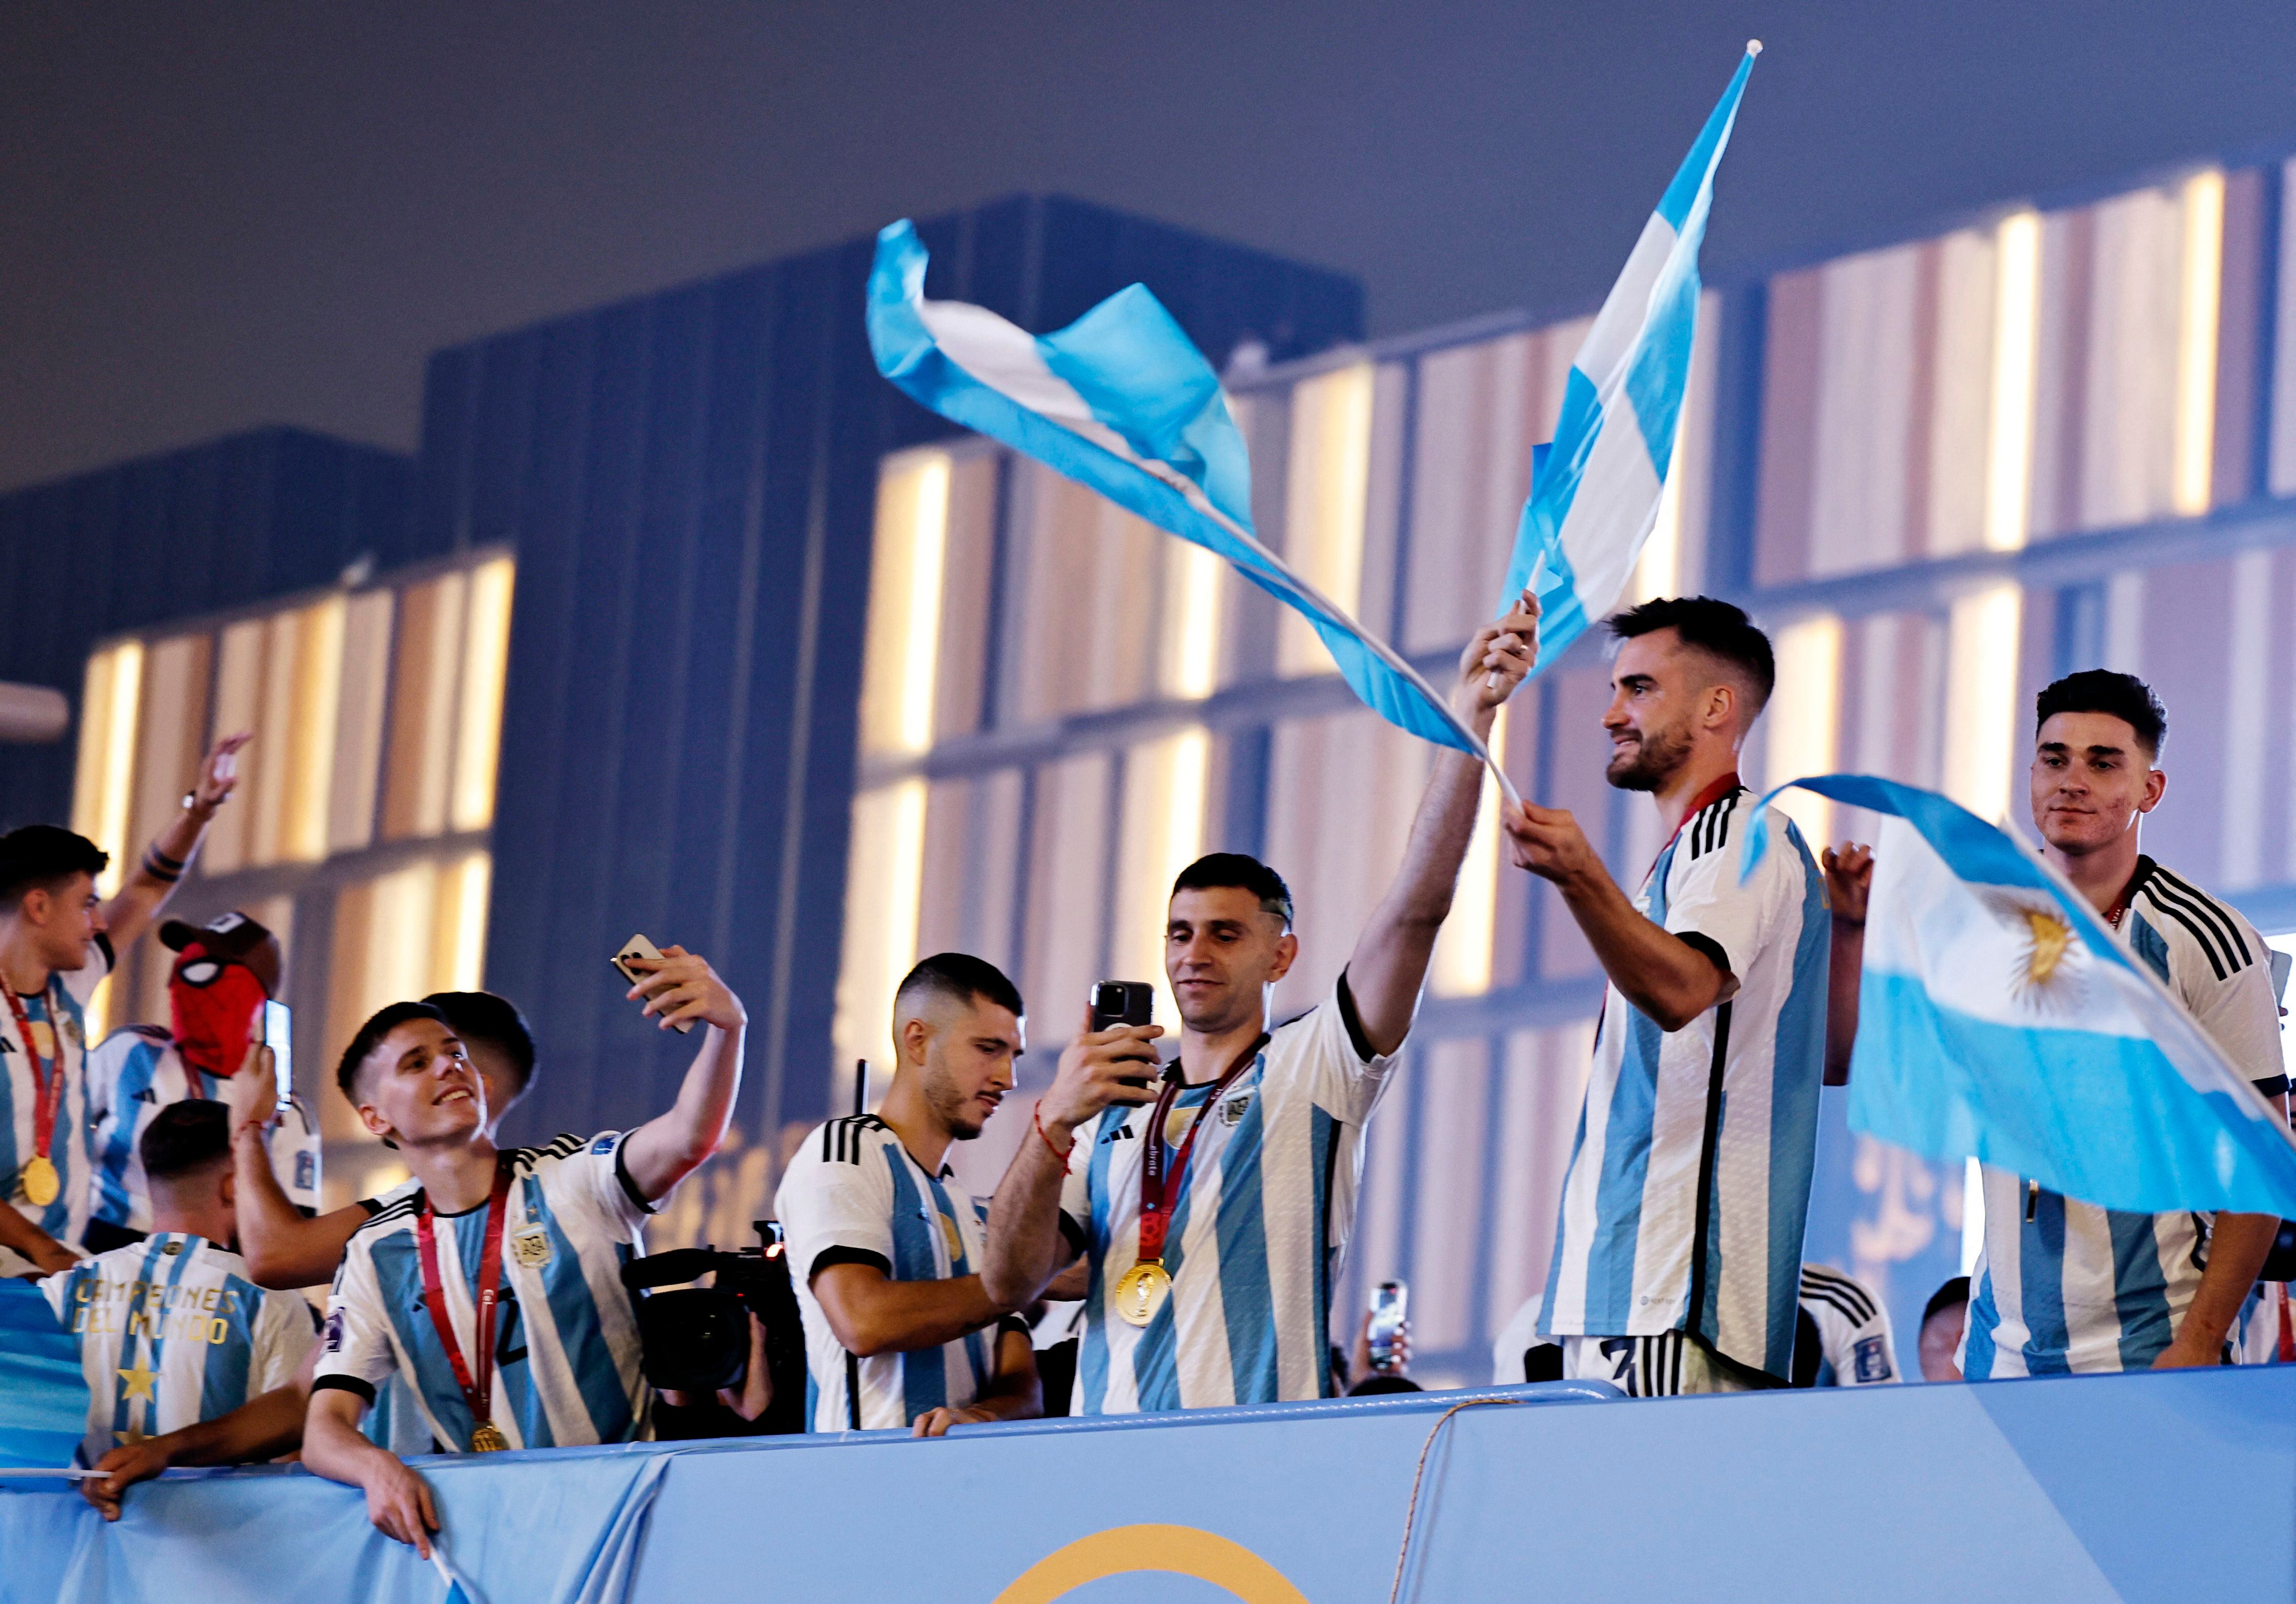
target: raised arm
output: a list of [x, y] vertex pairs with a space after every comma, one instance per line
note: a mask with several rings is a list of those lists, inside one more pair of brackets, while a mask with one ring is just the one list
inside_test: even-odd
[[317, 1217], [307, 1217], [290, 1199], [276, 1179], [267, 1141], [268, 1128], [275, 1116], [275, 1061], [271, 1048], [252, 1044], [226, 1092], [232, 1110], [231, 1134], [234, 1186], [234, 1215], [240, 1250], [252, 1280], [267, 1288], [288, 1290], [326, 1283], [331, 1279], [350, 1238], [371, 1215], [357, 1204]]
[[703, 958], [671, 945], [659, 960], [632, 959], [631, 966], [647, 972], [628, 995], [646, 1001], [644, 1012], [665, 1030], [687, 1021], [706, 1023], [705, 1037], [683, 1082], [673, 1108], [634, 1131], [622, 1148], [627, 1174], [648, 1203], [659, 1199], [716, 1152], [725, 1134], [740, 1082], [746, 1028], [746, 1008]]
[[[1397, 876], [1360, 935], [1346, 969], [1348, 986], [1367, 1040], [1374, 1051], [1384, 1056], [1400, 1047], [1407, 1032], [1438, 934], [1451, 906], [1460, 868], [1471, 841], [1484, 778], [1480, 760], [1448, 748], [1439, 748]], [[1478, 631], [1463, 654], [1451, 704], [1487, 742], [1499, 709], [1535, 666], [1538, 605], [1528, 591], [1507, 615]]]
[[1841, 849], [1827, 848], [1821, 852], [1831, 923], [1827, 1021], [1824, 1084], [1847, 1085], [1857, 1024], [1864, 933], [1874, 866], [1871, 848], [1846, 843]]
[[236, 786], [235, 755], [253, 736], [248, 731], [220, 739], [204, 759], [186, 804], [154, 838], [134, 869], [124, 876], [120, 889], [103, 907], [105, 925], [115, 952], [125, 953], [149, 926], [175, 889], [197, 851], [209, 823]]

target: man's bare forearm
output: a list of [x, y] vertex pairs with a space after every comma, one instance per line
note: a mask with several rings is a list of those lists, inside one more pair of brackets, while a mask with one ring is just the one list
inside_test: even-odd
[[1033, 1129], [1012, 1161], [992, 1199], [981, 1278], [987, 1297], [1006, 1308], [1016, 1309], [1034, 1300], [1066, 1262], [1065, 1243], [1059, 1228], [1059, 1199], [1068, 1168]]
[[285, 1291], [330, 1281], [351, 1237], [370, 1215], [357, 1205], [315, 1218], [305, 1216], [283, 1190], [275, 1173], [266, 1137], [260, 1127], [250, 1124], [234, 1131], [233, 1151], [235, 1192], [234, 1213], [241, 1252], [257, 1285]]
[[1483, 782], [1483, 765], [1469, 755], [1441, 748], [1435, 755], [1432, 770], [1395, 879], [1359, 938], [1346, 970], [1349, 992], [1366, 1038], [1375, 1052], [1387, 1055], [1400, 1047], [1407, 1032], [1435, 943], [1456, 896], [1458, 875], [1472, 837]]
[[2178, 1333], [2177, 1341], [2191, 1350], [2212, 1352], [2220, 1347], [2232, 1328], [2273, 1246], [2281, 1222], [2268, 1214], [2218, 1213], [2210, 1236], [2208, 1262]]
[[1633, 905], [1605, 871], [1574, 876], [1560, 886], [1566, 905], [1587, 937], [1606, 975], [1631, 1005], [1669, 1032], [1680, 1029], [1734, 991], [1734, 984], [1706, 955], [1652, 921]]
[[0, 1246], [9, 1248], [46, 1273], [53, 1273], [77, 1262], [75, 1255], [51, 1235], [7, 1203], [0, 1203]]
[[1847, 1085], [1858, 1020], [1864, 928], [1862, 924], [1835, 919], [1830, 935], [1827, 1027], [1824, 1084]]
[[1013, 1310], [997, 1304], [986, 1295], [980, 1275], [911, 1281], [891, 1279], [873, 1266], [851, 1263], [829, 1266], [813, 1278], [812, 1289], [841, 1345], [859, 1358], [936, 1347], [990, 1326]]
[[999, 1419], [1038, 1419], [1044, 1413], [1041, 1379], [1036, 1367], [1029, 1338], [1024, 1334], [1006, 1332], [1000, 1337], [997, 1351], [999, 1370], [972, 1406]]

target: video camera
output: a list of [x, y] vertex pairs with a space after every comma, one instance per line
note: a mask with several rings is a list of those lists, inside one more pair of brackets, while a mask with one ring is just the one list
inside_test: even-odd
[[[759, 1245], [727, 1253], [711, 1246], [675, 1250], [630, 1260], [619, 1271], [624, 1287], [644, 1296], [635, 1298], [645, 1378], [655, 1389], [712, 1395], [718, 1389], [739, 1386], [746, 1371], [751, 1342], [747, 1316], [754, 1312], [765, 1328], [767, 1365], [775, 1389], [772, 1407], [748, 1429], [763, 1434], [804, 1431], [807, 1368], [802, 1326], [778, 1222], [757, 1221]], [[681, 1286], [710, 1276], [709, 1287]]]

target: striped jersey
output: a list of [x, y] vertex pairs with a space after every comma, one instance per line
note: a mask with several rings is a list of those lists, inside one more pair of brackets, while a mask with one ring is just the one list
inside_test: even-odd
[[1897, 1366], [1891, 1325], [1886, 1305], [1858, 1279], [1819, 1263], [1802, 1265], [1799, 1305], [1800, 1332], [1794, 1354], [1792, 1382], [1795, 1386], [1864, 1386], [1902, 1381]]
[[[78, 971], [55, 971], [43, 992], [17, 998], [45, 1061], [52, 1057], [63, 1077], [48, 1153], [60, 1178], [55, 1199], [44, 1206], [31, 1203], [19, 1180], [23, 1165], [35, 1155], [38, 1086], [12, 1008], [0, 1008], [0, 1094], [7, 1100], [0, 1111], [0, 1184], [17, 1210], [62, 1243], [77, 1246], [84, 1236], [91, 1193], [87, 1133], [86, 1006], [113, 965], [113, 952], [107, 939], [98, 935], [89, 962]], [[4, 1262], [14, 1256], [0, 1249], [0, 1273], [9, 1273]]]
[[980, 1394], [995, 1373], [1000, 1330], [993, 1325], [934, 1347], [857, 1358], [843, 1349], [812, 1290], [813, 1276], [840, 1263], [872, 1265], [897, 1282], [946, 1279], [978, 1274], [983, 1256], [986, 1210], [957, 1185], [949, 1164], [930, 1173], [910, 1155], [896, 1132], [874, 1115], [831, 1120], [809, 1136], [788, 1165], [776, 1197], [807, 1339], [808, 1429], [818, 1432], [903, 1427], [937, 1407], [964, 1408]]
[[[162, 1106], [189, 1098], [226, 1100], [229, 1079], [201, 1071], [185, 1062], [167, 1032], [150, 1026], [127, 1026], [111, 1033], [87, 1058], [86, 1107], [90, 1126], [89, 1219], [139, 1232], [151, 1230], [151, 1205], [138, 1145], [143, 1133]], [[270, 1143], [274, 1171], [291, 1202], [316, 1212], [318, 1200], [319, 1135], [316, 1120], [298, 1098], [275, 1127]]]
[[[1322, 1005], [1275, 1030], [1244, 1072], [1209, 1107], [1210, 1082], [1178, 1094], [1163, 1132], [1149, 1132], [1152, 1106], [1112, 1106], [1078, 1131], [1062, 1199], [1062, 1230], [1089, 1261], [1084, 1338], [1074, 1398], [1076, 1413], [1117, 1413], [1318, 1398], [1332, 1392], [1327, 1332], [1331, 1293], [1352, 1230], [1365, 1128], [1396, 1060], [1370, 1051], [1342, 974]], [[1129, 1325], [1110, 1305], [1113, 1286], [1137, 1260], [1144, 1142], [1166, 1140], [1168, 1161], [1193, 1120], [1204, 1122], [1173, 1200], [1163, 1259], [1173, 1289], [1144, 1328]]]
[[[2065, 1197], [2008, 1172], [1987, 1166], [1982, 1175], [1985, 1231], [1961, 1354], [1967, 1379], [2145, 1369], [2168, 1347], [2202, 1278], [2212, 1215], [2183, 1212], [2153, 1214], [2109, 1210]], [[2265, 945], [2241, 914], [2143, 856], [2118, 935], [2164, 982], [2230, 1060], [2266, 1096], [2277, 1098], [2285, 1091], [2277, 1009]]]
[[[512, 1166], [504, 1230], [490, 1419], [513, 1449], [616, 1443], [639, 1438], [646, 1427], [648, 1394], [643, 1378], [635, 1307], [619, 1279], [650, 1211], [620, 1161], [624, 1133], [606, 1132], [591, 1140], [565, 1135], [541, 1147], [504, 1149]], [[387, 1205], [352, 1236], [331, 1295], [316, 1386], [348, 1389], [369, 1403], [395, 1376], [410, 1384], [393, 1392], [393, 1404], [414, 1408], [431, 1439], [453, 1452], [465, 1449], [476, 1425], [426, 1305], [417, 1229], [423, 1194], [418, 1189]], [[475, 1353], [475, 1300], [488, 1211], [484, 1204], [456, 1214], [434, 1216], [442, 1293], [457, 1345], [466, 1360]]]
[[1790, 1378], [1823, 1065], [1829, 933], [1821, 879], [1799, 831], [1782, 811], [1769, 810], [1770, 850], [1742, 884], [1741, 864], [1753, 804], [1733, 776], [1730, 790], [1693, 810], [1660, 851], [1635, 900], [1641, 913], [1706, 954], [1737, 981], [1736, 992], [1672, 1033], [1634, 1008], [1614, 983], [1607, 990], [1582, 1112], [1564, 1184], [1540, 1332], [1554, 1336], [1643, 1337], [1682, 1329], [1738, 1364], [1784, 1381]]
[[296, 1293], [264, 1290], [250, 1280], [240, 1255], [196, 1235], [160, 1233], [87, 1260], [39, 1283], [57, 1317], [78, 1339], [91, 1400], [87, 1431], [80, 1453], [91, 1467], [115, 1447], [217, 1418], [292, 1379], [316, 1340], [312, 1307]]

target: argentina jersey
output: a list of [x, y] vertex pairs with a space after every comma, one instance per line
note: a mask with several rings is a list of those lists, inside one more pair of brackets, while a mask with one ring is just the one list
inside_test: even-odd
[[[2170, 1345], [2205, 1270], [2210, 1216], [2183, 1212], [2155, 1214], [2110, 1210], [2064, 1197], [2011, 1172], [1988, 1166], [1982, 1171], [1983, 1240], [1961, 1358], [1967, 1379], [2145, 1369]], [[2285, 1092], [2277, 1006], [2262, 940], [2240, 913], [2142, 856], [2117, 934], [2162, 981], [2259, 1093], [2276, 1100]]]
[[[607, 1132], [589, 1141], [565, 1135], [541, 1147], [504, 1149], [513, 1176], [506, 1197], [490, 1419], [512, 1449], [616, 1443], [641, 1437], [649, 1421], [635, 1310], [619, 1278], [649, 1212], [619, 1162], [623, 1133]], [[348, 1389], [370, 1404], [395, 1376], [409, 1384], [392, 1393], [393, 1412], [411, 1408], [422, 1422], [395, 1421], [394, 1431], [422, 1430], [448, 1451], [466, 1451], [476, 1425], [425, 1302], [417, 1224], [423, 1199], [419, 1189], [388, 1204], [352, 1236], [331, 1296], [315, 1386]], [[475, 1303], [488, 1209], [483, 1204], [456, 1215], [434, 1214], [442, 1295], [457, 1345], [466, 1356], [475, 1349]]]
[[[139, 1147], [140, 1137], [161, 1107], [188, 1098], [228, 1100], [228, 1078], [207, 1073], [187, 1064], [167, 1032], [150, 1026], [129, 1026], [112, 1032], [86, 1059], [86, 1115], [90, 1124], [88, 1218], [127, 1230], [149, 1231], [152, 1215]], [[270, 1142], [275, 1172], [291, 1202], [316, 1211], [320, 1137], [315, 1122], [299, 1098], [274, 1129]]]
[[1639, 1337], [1684, 1330], [1736, 1363], [1784, 1382], [1790, 1378], [1822, 1073], [1830, 931], [1821, 879], [1800, 832], [1781, 811], [1769, 810], [1773, 848], [1742, 884], [1740, 870], [1751, 795], [1731, 777], [1729, 789], [1692, 812], [1659, 854], [1635, 901], [1644, 916], [1704, 952], [1738, 981], [1734, 994], [1670, 1034], [1633, 1008], [1613, 983], [1607, 991], [1571, 1159], [1565, 1178], [1539, 1332], [1549, 1336]]
[[[1327, 1330], [1332, 1290], [1349, 1240], [1362, 1164], [1364, 1129], [1387, 1083], [1396, 1058], [1374, 1055], [1363, 1037], [1343, 973], [1319, 1007], [1275, 1030], [1249, 1067], [1208, 1107], [1210, 1083], [1180, 1092], [1161, 1133], [1147, 1131], [1152, 1107], [1113, 1106], [1081, 1128], [1062, 1197], [1062, 1229], [1090, 1264], [1083, 1341], [1074, 1395], [1079, 1414], [1122, 1413], [1317, 1398], [1332, 1392]], [[1112, 1307], [1110, 1293], [1137, 1260], [1144, 1142], [1161, 1139], [1174, 1151], [1193, 1121], [1204, 1122], [1172, 1206], [1163, 1258], [1173, 1288], [1144, 1328], [1130, 1325]]]
[[62, 1324], [78, 1339], [90, 1397], [88, 1427], [80, 1453], [91, 1467], [114, 1448], [220, 1417], [293, 1378], [316, 1339], [311, 1306], [297, 1294], [265, 1290], [250, 1280], [239, 1255], [195, 1235], [163, 1233], [88, 1260], [39, 1284]]
[[[24, 1168], [38, 1153], [37, 1132], [42, 1123], [40, 1088], [12, 1008], [0, 1011], [0, 1186], [18, 1211], [59, 1241], [78, 1246], [84, 1237], [91, 1193], [87, 1133], [86, 1007], [114, 961], [109, 942], [99, 935], [88, 963], [81, 970], [55, 972], [45, 988], [37, 994], [19, 994], [16, 1000], [45, 1062], [55, 1062], [62, 1080], [51, 1092], [54, 1110], [46, 1154], [55, 1171], [55, 1195], [44, 1204], [28, 1195]], [[9, 1266], [13, 1254], [0, 1248], [0, 1273], [19, 1273]]]
[[873, 1115], [832, 1120], [810, 1134], [792, 1158], [777, 1191], [775, 1205], [785, 1233], [808, 1348], [808, 1429], [817, 1432], [906, 1427], [936, 1407], [963, 1408], [980, 1395], [996, 1372], [999, 1327], [991, 1325], [933, 1347], [858, 1358], [843, 1349], [812, 1290], [813, 1275], [839, 1263], [872, 1265], [895, 1282], [946, 1279], [977, 1274], [983, 1258], [986, 1211], [956, 1184], [950, 1165], [930, 1174], [910, 1156], [896, 1132]]

